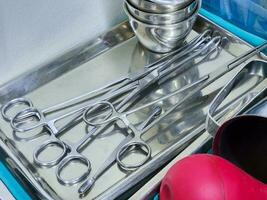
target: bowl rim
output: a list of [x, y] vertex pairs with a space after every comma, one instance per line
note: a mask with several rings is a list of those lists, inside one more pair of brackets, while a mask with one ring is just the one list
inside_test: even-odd
[[193, 0], [145, 0], [143, 1], [148, 1], [154, 3], [162, 5], [167, 5], [172, 6], [177, 5], [191, 3], [189, 2]]
[[200, 1], [201, 0], [194, 0], [186, 6], [183, 8], [167, 13], [156, 13], [144, 11], [139, 9], [130, 2], [130, 0], [124, 0], [124, 4], [125, 2], [129, 8], [130, 7], [135, 11], [137, 11], [143, 14], [144, 15], [154, 16], [159, 17], [163, 17], [171, 15], [174, 15], [181, 12], [185, 12], [185, 10], [189, 7], [194, 4], [196, 4], [195, 9], [194, 7], [194, 12], [192, 14], [194, 13], [197, 8], [198, 10], [198, 8]]
[[[168, 7], [171, 7], [174, 8], [170, 10], [176, 10], [181, 9], [188, 5], [189, 4], [193, 1], [195, 0], [167, 0], [167, 3], [166, 0], [141, 0], [142, 1], [153, 4], [157, 4], [157, 6], [161, 7], [165, 7], [164, 9], [168, 10], [167, 6]], [[129, 0], [132, 1], [136, 1], [134, 0]], [[139, 1], [141, 1], [139, 0], [137, 0]]]
[[190, 21], [191, 21], [198, 16], [198, 12], [201, 6], [201, 1], [203, 0], [199, 0], [200, 3], [199, 4], [197, 8], [191, 16], [184, 20], [180, 22], [169, 24], [151, 24], [141, 21], [132, 15], [129, 11], [126, 3], [124, 1], [123, 5], [124, 11], [128, 17], [130, 21], [131, 19], [133, 19], [139, 23], [145, 26], [150, 27], [165, 29], [168, 28], [172, 28], [176, 26], [180, 26], [181, 24], [186, 23]]

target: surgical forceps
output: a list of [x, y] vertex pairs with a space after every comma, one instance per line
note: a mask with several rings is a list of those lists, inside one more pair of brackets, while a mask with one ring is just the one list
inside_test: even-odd
[[[111, 103], [107, 102], [98, 102], [100, 104], [108, 106], [111, 111], [105, 120], [95, 122], [87, 119], [86, 116], [90, 110], [84, 113], [84, 120], [89, 124], [93, 126], [99, 126], [113, 122], [118, 120], [122, 121], [125, 126], [133, 132], [127, 136], [112, 152], [108, 157], [103, 164], [92, 177], [84, 182], [78, 191], [81, 196], [85, 196], [89, 191], [100, 176], [115, 162], [117, 162], [118, 166], [124, 170], [132, 171], [143, 165], [150, 159], [151, 155], [151, 147], [147, 143], [142, 140], [142, 135], [146, 133], [156, 123], [152, 123], [154, 119], [160, 118], [158, 121], [165, 117], [166, 113], [161, 116], [160, 115], [162, 111], [160, 106], [154, 108], [151, 115], [142, 123], [137, 127], [133, 126], [130, 122], [127, 116], [140, 110], [153, 105], [164, 100], [183, 92], [191, 89], [206, 80], [206, 76], [192, 84], [190, 84], [181, 89], [167, 95], [166, 96], [151, 102], [147, 104], [132, 110], [123, 113], [119, 113]], [[124, 154], [128, 151], [131, 151], [131, 147], [138, 148], [136, 147], [142, 148], [142, 146], [145, 150], [146, 157], [140, 162], [136, 164], [125, 164], [121, 159]]]
[[[147, 120], [141, 125], [139, 129], [136, 129], [128, 120], [127, 116], [144, 108], [152, 105], [160, 101], [164, 101], [166, 99], [185, 91], [189, 91], [200, 84], [206, 81], [209, 78], [206, 76], [197, 81], [191, 85], [188, 85], [181, 89], [164, 97], [145, 105], [130, 111], [122, 113], [118, 112], [111, 103], [107, 102], [102, 102], [98, 103], [108, 106], [111, 110], [111, 114], [108, 116], [106, 116], [106, 120], [94, 122], [86, 119], [87, 113], [84, 113], [84, 120], [89, 124], [96, 127], [102, 125], [108, 124], [112, 122], [117, 120], [121, 120], [125, 125], [128, 128], [132, 131], [132, 134], [129, 134], [112, 152], [107, 159], [103, 164], [92, 177], [84, 182], [78, 191], [81, 197], [85, 196], [90, 190], [98, 178], [115, 162], [117, 163], [120, 168], [127, 171], [131, 171], [135, 170], [146, 163], [151, 157], [151, 147], [147, 143], [142, 140], [142, 135], [148, 131], [152, 127], [161, 120], [176, 109], [180, 102], [173, 106], [167, 112], [162, 115], [158, 116], [157, 110], [154, 110], [154, 113], [157, 114], [153, 122], [148, 125]], [[122, 161], [122, 157], [133, 148], [137, 148], [137, 147], [145, 149], [146, 157], [140, 162], [136, 164], [127, 164]], [[89, 112], [89, 110], [86, 111]]]
[[[63, 142], [57, 138], [45, 142], [34, 151], [34, 159], [35, 163], [41, 166], [45, 166], [50, 167], [58, 164], [56, 171], [56, 175], [59, 182], [65, 185], [72, 185], [82, 181], [89, 175], [90, 171], [90, 163], [88, 159], [80, 153], [82, 150], [84, 145], [90, 141], [91, 141], [93, 135], [97, 135], [97, 134], [102, 132], [107, 126], [106, 124], [105, 127], [95, 127], [89, 132], [81, 138], [81, 140], [74, 144]], [[61, 176], [62, 171], [69, 163], [77, 160], [84, 164], [87, 168], [86, 172], [79, 177], [67, 180], [63, 179]], [[47, 162], [39, 159], [39, 155], [48, 147], [54, 145], [55, 145], [64, 149], [69, 149], [63, 155], [63, 153], [53, 160]], [[175, 95], [188, 90], [198, 84], [199, 84], [199, 81], [188, 85], [172, 93], [157, 100], [151, 102], [129, 112], [132, 113], [150, 106], [158, 102]], [[99, 102], [94, 105], [89, 107], [83, 113], [84, 121], [92, 125], [92, 121], [88, 121], [88, 115], [95, 107], [98, 108], [102, 105], [109, 105], [107, 106], [113, 105], [110, 103], [105, 103]], [[151, 122], [155, 118], [159, 112], [157, 109], [157, 112], [153, 112], [151, 116], [148, 118], [147, 123]], [[149, 146], [146, 146], [149, 152], [149, 158], [151, 153]], [[103, 120], [106, 120], [109, 115], [106, 115]], [[133, 127], [133, 130], [136, 130], [139, 134], [139, 131]]]
[[[57, 164], [61, 159], [45, 162], [41, 162], [38, 158], [39, 153], [40, 155], [42, 149], [49, 146], [54, 145], [61, 147], [63, 151], [60, 157], [63, 157], [66, 153], [67, 149], [61, 141], [57, 139], [58, 134], [62, 132], [56, 128], [55, 123], [57, 121], [68, 116], [73, 113], [72, 112], [50, 121], [46, 120], [45, 117], [46, 112], [49, 108], [41, 111], [33, 107], [33, 105], [31, 101], [24, 98], [16, 99], [9, 102], [2, 107], [2, 114], [6, 120], [11, 120], [11, 126], [17, 131], [22, 132], [30, 130], [42, 126], [46, 126], [49, 130], [51, 134], [51, 140], [47, 141], [49, 143], [44, 143], [41, 148], [37, 151], [35, 153], [34, 159], [36, 163], [42, 166], [52, 166]], [[21, 122], [20, 121], [19, 117], [29, 114], [31, 116], [35, 115], [38, 119], [39, 123], [33, 126], [20, 128], [17, 122]], [[7, 110], [18, 103], [22, 103], [26, 104], [30, 107], [22, 111], [17, 114], [13, 119], [6, 115]], [[194, 50], [209, 38], [210, 31], [205, 31], [201, 36], [195, 39], [192, 43], [195, 47], [190, 51]], [[107, 97], [102, 99], [108, 100], [117, 95], [125, 91], [125, 89], [121, 88], [116, 91], [112, 90], [107, 94], [103, 96]], [[172, 57], [171, 61], [167, 60], [168, 64], [176, 60]], [[167, 62], [165, 62], [161, 67], [165, 67]], [[82, 112], [83, 108], [77, 110]], [[180, 55], [186, 55], [185, 53], [181, 53]], [[89, 162], [87, 162], [88, 167], [89, 166]], [[136, 78], [132, 79], [135, 80]], [[89, 105], [85, 106], [88, 107]], [[176, 57], [178, 56], [173, 56]]]
[[[198, 91], [199, 91], [218, 79], [228, 72], [232, 70], [240, 64], [246, 60], [257, 54], [259, 51], [267, 47], [267, 43], [255, 48], [241, 56], [228, 63], [225, 67], [210, 73], [209, 75], [205, 76], [200, 80], [198, 82], [196, 85], [198, 86], [185, 96], [183, 99], [173, 106], [166, 112], [161, 116], [154, 120], [152, 124], [150, 124], [144, 131], [143, 129], [144, 133], [146, 131], [176, 109], [185, 102], [197, 97]], [[129, 166], [126, 165], [122, 162], [120, 157], [126, 152], [128, 148], [128, 144], [131, 139], [126, 138], [114, 151], [110, 156], [105, 162], [101, 168], [96, 172], [96, 174], [89, 179], [85, 181], [79, 189], [78, 192], [81, 196], [85, 196], [89, 191], [97, 179], [98, 178], [103, 174], [114, 161], [114, 156], [116, 153], [116, 159], [117, 163], [125, 169], [129, 167], [129, 171], [130, 170], [134, 169], [135, 166]], [[114, 116], [113, 118], [110, 119], [114, 119]]]
[[[88, 160], [83, 157], [80, 153], [81, 150], [84, 145], [90, 141], [92, 136], [97, 134], [103, 131], [104, 128], [100, 128], [97, 126], [90, 132], [85, 135], [78, 143], [74, 144], [66, 144], [67, 148], [65, 147], [65, 143], [58, 141], [48, 141], [43, 144], [38, 148], [36, 150], [34, 153], [34, 160], [38, 165], [43, 166], [51, 166], [57, 164], [59, 164], [56, 172], [58, 180], [63, 184], [67, 185], [71, 185], [81, 181], [82, 180], [89, 175], [89, 164]], [[80, 162], [84, 163], [88, 168], [87, 172], [85, 173], [80, 177], [74, 179], [68, 180], [64, 180], [60, 175], [63, 168], [67, 165], [74, 160], [80, 160]], [[68, 155], [65, 158], [65, 154], [61, 154], [58, 158], [49, 162], [43, 162], [43, 161], [39, 159], [39, 155], [49, 146], [51, 146], [52, 145], [56, 145], [60, 147], [68, 149], [71, 152], [67, 152]], [[116, 106], [116, 108], [119, 112], [123, 112], [128, 108], [122, 108], [120, 107], [122, 104]], [[92, 107], [87, 108], [89, 109], [84, 113], [86, 113], [90, 112], [88, 110], [91, 110]], [[99, 106], [99, 103], [94, 104]], [[146, 150], [150, 149], [147, 146]], [[149, 155], [148, 157], [150, 157], [150, 150], [149, 153], [148, 151]], [[127, 106], [130, 107], [129, 103]], [[127, 166], [124, 167], [127, 168]]]
[[[88, 175], [90, 171], [89, 166], [90, 168], [90, 165], [87, 159], [83, 159], [85, 158], [79, 153], [77, 152], [79, 151], [81, 146], [88, 141], [91, 136], [92, 135], [88, 134], [77, 144], [73, 146], [74, 145], [67, 145], [67, 148], [66, 148], [64, 143], [56, 138], [52, 138], [57, 140], [55, 140], [46, 142], [35, 151], [34, 155], [34, 159], [36, 163], [42, 166], [52, 166], [59, 163], [59, 160], [60, 162], [57, 172], [57, 176], [59, 181], [65, 184], [73, 184], [80, 181], [81, 180]], [[60, 174], [62, 167], [66, 165], [73, 160], [79, 160], [87, 165], [88, 168], [88, 172], [76, 179], [69, 180], [65, 180], [61, 179]], [[66, 151], [65, 151], [56, 159], [48, 162], [44, 162], [38, 159], [38, 157], [43, 150], [47, 147], [52, 145], [56, 145], [63, 148], [63, 149], [70, 149], [71, 153], [61, 161], [60, 160], [64, 157], [66, 153]], [[13, 127], [19, 116], [22, 116], [28, 112], [24, 111], [23, 111], [16, 115], [15, 120], [12, 120]], [[204, 47], [209, 47], [209, 45], [211, 45], [211, 43], [207, 43], [209, 44]], [[173, 71], [169, 71], [170, 74]], [[120, 110], [123, 111], [123, 109]], [[167, 65], [162, 65], [165, 66]], [[96, 131], [99, 132], [101, 131]]]
[[[40, 148], [45, 145], [50, 146], [56, 146], [61, 147], [62, 151], [58, 158], [54, 160], [50, 161], [42, 161], [42, 166], [52, 166], [56, 165], [67, 152], [67, 148], [66, 146], [58, 137], [63, 131], [75, 125], [78, 120], [82, 119], [82, 114], [84, 111], [88, 106], [83, 107], [65, 114], [50, 120], [47, 120], [44, 115], [42, 111], [40, 111], [36, 108], [32, 107], [27, 108], [19, 112], [12, 118], [10, 123], [12, 128], [17, 131], [20, 132], [24, 132], [35, 129], [39, 127], [45, 127], [49, 132], [50, 133], [49, 140], [42, 144]], [[71, 117], [65, 125], [59, 129], [56, 125], [57, 122], [64, 119], [70, 117]], [[27, 126], [23, 125], [24, 121], [24, 119], [28, 119], [31, 117], [35, 117], [31, 121], [31, 122], [36, 119], [35, 124], [31, 124]], [[88, 160], [88, 166], [90, 169], [90, 163]], [[33, 160], [36, 161], [36, 159]]]
[[[210, 39], [211, 31], [207, 30], [195, 38], [186, 45], [179, 49], [160, 59], [156, 62], [150, 65], [146, 66], [141, 70], [135, 73], [123, 78], [119, 79], [119, 80], [102, 87], [96, 90], [92, 91], [71, 99], [65, 101], [44, 109], [42, 111], [43, 115], [45, 115], [65, 108], [70, 107], [77, 103], [74, 102], [87, 96], [87, 99], [92, 99], [96, 97], [100, 96], [104, 94], [106, 97], [106, 99], [110, 99], [120, 95], [123, 93], [128, 91], [132, 89], [130, 84], [129, 88], [128, 84], [142, 78], [144, 76], [145, 76], [155, 69], [159, 67], [167, 66], [180, 59], [191, 52], [201, 48], [202, 43]], [[1, 113], [3, 117], [6, 121], [11, 121], [12, 117], [7, 114], [9, 109], [17, 105], [24, 105], [27, 107], [34, 107], [34, 106], [31, 100], [26, 98], [20, 97], [22, 98], [17, 98], [10, 101], [3, 105], [1, 109]]]

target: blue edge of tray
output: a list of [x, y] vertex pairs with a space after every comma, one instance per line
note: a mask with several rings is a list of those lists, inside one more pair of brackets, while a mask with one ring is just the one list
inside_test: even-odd
[[266, 40], [260, 37], [250, 33], [234, 25], [220, 17], [202, 8], [200, 11], [200, 14], [227, 30], [243, 40], [247, 42], [253, 46], [258, 46], [265, 42]]
[[[248, 32], [242, 29], [241, 29], [227, 21], [220, 17], [202, 8], [200, 11], [200, 14], [205, 17], [212, 21], [223, 28], [227, 30], [235, 35], [253, 46], [258, 46], [264, 43], [266, 40], [262, 38]], [[157, 195], [154, 198], [154, 200], [159, 200], [159, 194], [155, 194]], [[212, 152], [208, 152], [206, 153], [210, 153]]]
[[16, 199], [17, 200], [31, 200], [31, 198], [27, 193], [22, 186], [11, 173], [8, 169], [3, 163], [4, 162], [0, 162], [0, 178], [3, 183], [7, 186], [9, 191]]

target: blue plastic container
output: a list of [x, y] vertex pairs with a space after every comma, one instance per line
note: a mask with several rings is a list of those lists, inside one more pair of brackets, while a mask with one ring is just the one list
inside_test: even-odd
[[250, 33], [260, 37], [267, 40], [267, 0], [203, 0], [202, 8], [220, 17], [234, 25]]

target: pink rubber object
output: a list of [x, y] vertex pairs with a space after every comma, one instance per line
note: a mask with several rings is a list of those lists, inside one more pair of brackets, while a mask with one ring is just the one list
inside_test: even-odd
[[176, 163], [167, 173], [162, 182], [160, 190], [160, 200], [263, 200], [267, 199], [267, 189], [266, 185], [251, 176], [228, 161], [218, 156], [205, 154], [199, 154], [190, 156]]

